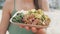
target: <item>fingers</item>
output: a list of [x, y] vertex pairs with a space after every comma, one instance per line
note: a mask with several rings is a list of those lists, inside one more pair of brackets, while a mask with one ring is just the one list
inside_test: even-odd
[[37, 32], [37, 28], [33, 27], [30, 28], [29, 26], [20, 25], [20, 28], [24, 28], [29, 31], [29, 30], [33, 30], [31, 31], [35, 33]]
[[46, 34], [46, 30], [44, 29], [33, 27], [31, 28], [32, 32], [40, 34]]
[[25, 27], [29, 32], [30, 28], [29, 26], [25, 26]]
[[36, 33], [37, 31], [38, 30], [34, 27], [31, 28], [32, 32]]
[[40, 34], [46, 34], [46, 33], [45, 29], [39, 29], [38, 32]]
[[25, 26], [21, 24], [19, 27], [22, 28], [26, 27]]
[[30, 27], [29, 26], [25, 26], [21, 24], [20, 27], [21, 28], [25, 28], [26, 30], [30, 30]]
[[30, 30], [32, 30], [32, 32], [42, 34], [46, 34], [46, 33], [45, 29], [38, 28], [34, 27], [24, 26], [25, 25], [20, 25], [20, 28], [24, 28], [29, 31]]

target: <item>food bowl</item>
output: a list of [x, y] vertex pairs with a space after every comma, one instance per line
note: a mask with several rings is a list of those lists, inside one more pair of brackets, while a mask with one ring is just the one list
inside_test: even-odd
[[47, 28], [48, 27], [51, 20], [50, 19], [47, 14], [46, 16], [43, 11], [40, 9], [39, 10], [31, 9], [31, 10], [24, 11], [26, 10], [24, 10], [18, 11], [14, 14], [10, 20], [10, 22], [14, 24], [19, 26], [22, 25], [31, 27], [42, 28]]

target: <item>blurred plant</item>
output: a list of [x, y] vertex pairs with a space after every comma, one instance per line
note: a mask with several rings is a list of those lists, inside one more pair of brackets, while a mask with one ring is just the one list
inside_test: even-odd
[[0, 0], [0, 9], [2, 9], [3, 5], [5, 0]]

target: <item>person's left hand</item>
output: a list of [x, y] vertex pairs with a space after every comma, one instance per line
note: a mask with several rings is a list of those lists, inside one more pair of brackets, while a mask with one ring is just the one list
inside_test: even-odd
[[32, 27], [21, 25], [20, 24], [20, 28], [24, 28], [28, 30], [32, 30], [32, 32], [34, 32], [36, 34], [46, 34], [46, 33], [45, 29], [41, 28]]

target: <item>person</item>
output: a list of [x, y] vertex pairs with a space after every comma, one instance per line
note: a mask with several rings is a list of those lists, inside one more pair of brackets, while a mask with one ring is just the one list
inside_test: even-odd
[[[23, 8], [23, 10], [36, 9], [41, 9], [45, 11], [48, 11], [49, 9], [48, 5], [47, 0], [37, 0], [39, 1], [35, 0], [6, 0], [3, 7], [3, 11], [2, 18], [0, 26], [0, 34], [6, 34], [7, 29], [8, 30], [10, 34], [46, 34], [46, 31], [43, 29], [38, 28], [40, 29], [35, 28], [37, 27], [33, 27], [29, 28], [28, 26], [24, 26], [23, 28], [23, 25], [20, 25], [20, 27], [9, 22], [11, 21], [9, 21], [10, 19], [17, 10], [22, 10]], [[27, 29], [27, 30], [26, 31], [26, 29]]]

